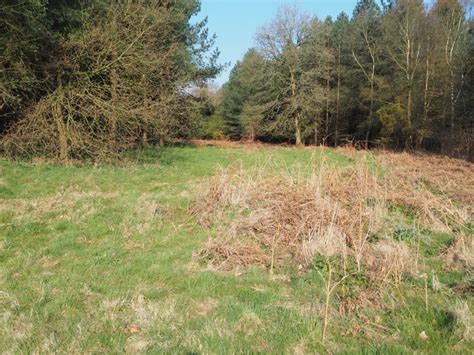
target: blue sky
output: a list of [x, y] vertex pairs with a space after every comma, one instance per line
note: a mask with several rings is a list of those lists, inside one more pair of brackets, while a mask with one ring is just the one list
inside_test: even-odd
[[[231, 62], [231, 65], [216, 80], [217, 84], [222, 84], [227, 81], [229, 72], [237, 60], [241, 59], [247, 49], [255, 45], [254, 36], [258, 27], [270, 21], [273, 17], [279, 5], [291, 3], [295, 1], [265, 0], [201, 0], [202, 7], [199, 16], [200, 20], [206, 16], [208, 17], [208, 27], [211, 34], [216, 33], [217, 37], [217, 45], [221, 53], [220, 62]], [[300, 0], [296, 2], [301, 9], [322, 18], [331, 15], [334, 17], [343, 10], [350, 16], [357, 0]]]

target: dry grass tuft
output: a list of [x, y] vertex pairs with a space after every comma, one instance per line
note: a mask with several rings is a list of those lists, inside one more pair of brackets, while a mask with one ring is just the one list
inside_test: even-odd
[[79, 220], [94, 213], [94, 207], [92, 202], [97, 199], [111, 199], [119, 196], [115, 193], [93, 191], [89, 192], [72, 191], [70, 192], [62, 192], [51, 196], [47, 196], [33, 199], [6, 199], [0, 201], [0, 212], [10, 212], [14, 213], [16, 219], [21, 219], [26, 218], [30, 220], [40, 221], [46, 218], [54, 218], [58, 220]]
[[[128, 220], [123, 221], [122, 226], [122, 235], [129, 238], [135, 235], [142, 235], [148, 232], [156, 221], [161, 222], [173, 216], [174, 212], [169, 206], [164, 205], [159, 202], [160, 198], [159, 194], [147, 193], [143, 193], [138, 199], [135, 205], [132, 217]], [[133, 241], [129, 244], [130, 249], [141, 249], [140, 245], [134, 245]]]
[[125, 352], [128, 354], [137, 354], [144, 353], [149, 346], [150, 342], [146, 340], [139, 337], [130, 337], [129, 339], [128, 337], [125, 347]]
[[166, 327], [176, 329], [182, 321], [181, 316], [178, 311], [175, 301], [171, 298], [160, 301], [153, 301], [146, 299], [143, 295], [139, 294], [128, 299], [122, 298], [104, 301], [100, 305], [99, 312], [101, 319], [116, 331], [123, 332], [130, 335], [139, 334], [145, 334], [152, 329], [158, 329]]
[[459, 302], [455, 307], [453, 311], [454, 315], [460, 331], [462, 338], [467, 341], [474, 341], [474, 318], [472, 313], [467, 302]]
[[135, 209], [135, 213], [140, 220], [150, 221], [154, 219], [162, 220], [173, 217], [175, 211], [169, 206], [162, 204], [159, 202], [162, 198], [161, 194], [151, 193], [144, 193], [138, 198]]
[[[33, 333], [34, 327], [30, 317], [26, 314], [20, 312], [21, 307], [16, 297], [4, 291], [0, 291], [0, 344], [3, 342], [19, 342], [27, 340]], [[19, 351], [19, 349], [12, 348], [10, 353], [15, 353]]]
[[369, 270], [369, 274], [375, 276], [380, 284], [384, 284], [392, 280], [400, 283], [403, 275], [408, 273], [412, 274], [416, 274], [416, 257], [415, 252], [403, 243], [388, 239], [384, 239], [384, 240], [368, 246], [365, 250], [363, 257], [364, 263]]
[[196, 313], [201, 316], [206, 316], [212, 312], [218, 307], [219, 303], [220, 302], [212, 298], [208, 298], [203, 301], [197, 304], [196, 305]]
[[468, 271], [474, 269], [474, 238], [463, 235], [460, 235], [456, 240], [454, 244], [444, 253], [444, 257], [446, 264], [450, 267], [457, 269], [464, 269]]
[[246, 312], [239, 320], [236, 325], [236, 331], [245, 333], [248, 337], [256, 334], [261, 331], [264, 327], [264, 323], [255, 313], [251, 312]]

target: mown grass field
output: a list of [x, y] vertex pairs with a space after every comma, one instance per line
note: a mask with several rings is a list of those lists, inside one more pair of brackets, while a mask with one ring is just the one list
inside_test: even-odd
[[[341, 150], [277, 148], [170, 147], [158, 150], [152, 149], [127, 155], [119, 165], [60, 165], [56, 164], [0, 161], [0, 353], [80, 352], [215, 353], [255, 352], [289, 353], [324, 352], [370, 352], [399, 353], [403, 352], [470, 353], [474, 345], [472, 335], [472, 274], [468, 269], [447, 267], [443, 262], [443, 253], [454, 244], [458, 232], [419, 231], [417, 249], [426, 272], [423, 277], [404, 276], [402, 283], [387, 286], [378, 305], [362, 307], [349, 314], [340, 311], [342, 300], [367, 287], [364, 277], [350, 278], [339, 287], [331, 298], [326, 342], [321, 342], [322, 324], [321, 306], [324, 302], [324, 273], [317, 262], [303, 272], [296, 266], [279, 267], [272, 272], [257, 266], [224, 271], [209, 267], [195, 256], [209, 238], [216, 235], [218, 226], [203, 227], [188, 213], [190, 206], [219, 167], [242, 166], [244, 170], [259, 167], [270, 172], [295, 172], [313, 160], [323, 159], [330, 166], [351, 166], [355, 158]], [[414, 232], [400, 227], [392, 236], [414, 247]], [[383, 173], [373, 156], [360, 152], [371, 169]], [[472, 238], [472, 224], [467, 223], [462, 231], [466, 238]], [[404, 226], [409, 224], [410, 214], [402, 212]], [[470, 176], [466, 176], [466, 185], [471, 183]]]

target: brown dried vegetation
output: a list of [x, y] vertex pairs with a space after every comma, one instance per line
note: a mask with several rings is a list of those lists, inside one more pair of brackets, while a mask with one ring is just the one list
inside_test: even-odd
[[[405, 273], [418, 274], [418, 253], [403, 241], [395, 241], [392, 236], [395, 228], [394, 221], [401, 219], [407, 223], [407, 214], [414, 225], [434, 231], [455, 231], [466, 226], [472, 219], [472, 212], [466, 203], [472, 196], [471, 178], [472, 164], [444, 158], [421, 158], [407, 154], [379, 154], [376, 165], [370, 168], [373, 156], [356, 154], [354, 164], [347, 166], [335, 166], [324, 160], [313, 161], [306, 170], [286, 174], [270, 175], [263, 169], [245, 171], [241, 166], [222, 170], [207, 184], [205, 191], [192, 206], [191, 211], [201, 226], [209, 227], [214, 226], [217, 233], [196, 256], [206, 260], [215, 268], [226, 270], [253, 265], [259, 265], [269, 269], [291, 263], [305, 269], [318, 253], [326, 258], [340, 256], [346, 262], [348, 257], [355, 260], [358, 270], [364, 270], [372, 281], [382, 283], [394, 281], [399, 282]], [[448, 171], [445, 175], [435, 168], [440, 164]]]

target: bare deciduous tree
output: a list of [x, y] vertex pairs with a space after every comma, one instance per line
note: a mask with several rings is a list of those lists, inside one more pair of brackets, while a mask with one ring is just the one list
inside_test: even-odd
[[292, 121], [294, 126], [294, 132], [296, 145], [303, 145], [302, 136], [302, 118], [301, 107], [298, 99], [300, 78], [302, 71], [301, 55], [300, 57], [301, 48], [307, 39], [310, 26], [310, 18], [307, 14], [301, 13], [296, 6], [284, 6], [280, 7], [274, 20], [269, 24], [259, 29], [257, 36], [258, 47], [266, 59], [275, 63], [275, 69], [279, 71], [281, 86], [279, 96], [284, 98], [285, 108], [280, 111], [279, 118], [284, 120], [288, 119]]

